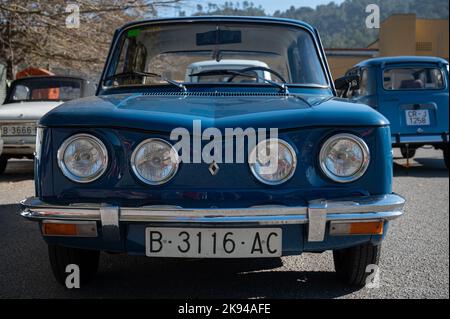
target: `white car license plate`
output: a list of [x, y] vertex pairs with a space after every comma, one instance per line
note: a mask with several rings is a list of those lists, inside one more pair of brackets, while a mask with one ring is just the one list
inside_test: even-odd
[[36, 125], [27, 123], [26, 124], [6, 125], [2, 126], [2, 135], [5, 136], [32, 136], [36, 135], [37, 128]]
[[146, 255], [150, 257], [174, 257], [197, 258], [240, 258], [263, 257], [277, 257], [281, 256], [282, 250], [282, 232], [281, 228], [230, 228], [223, 229], [193, 228], [165, 228], [161, 227], [157, 228], [150, 227], [146, 229]]
[[427, 110], [406, 110], [405, 112], [406, 118], [406, 122], [408, 126], [425, 125], [430, 125], [429, 111]]

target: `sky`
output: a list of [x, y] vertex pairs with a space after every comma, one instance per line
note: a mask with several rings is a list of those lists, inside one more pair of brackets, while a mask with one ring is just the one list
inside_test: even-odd
[[[271, 14], [277, 10], [284, 11], [292, 6], [299, 7], [304, 6], [308, 6], [314, 8], [318, 5], [323, 4], [327, 4], [330, 2], [334, 2], [338, 4], [342, 3], [345, 0], [248, 0], [249, 2], [253, 2], [256, 7], [260, 5], [265, 9], [266, 13]], [[208, 3], [214, 3], [219, 5], [226, 1], [210, 0], [185, 0], [184, 6], [183, 4], [180, 9], [185, 11], [188, 15], [194, 11], [198, 3], [206, 7]], [[160, 11], [160, 15], [168, 16], [172, 16], [176, 15], [177, 10], [171, 9], [162, 11]], [[227, 0], [233, 2], [241, 2], [243, 1], [237, 0]]]

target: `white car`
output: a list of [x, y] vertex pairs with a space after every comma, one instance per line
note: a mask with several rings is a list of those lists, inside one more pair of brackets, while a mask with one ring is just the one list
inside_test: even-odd
[[[202, 77], [206, 82], [211, 82], [211, 76], [216, 78], [215, 82], [226, 82], [231, 76], [226, 74], [222, 75], [210, 75], [192, 76], [195, 74], [211, 71], [227, 70], [236, 71], [248, 68], [255, 67], [269, 68], [269, 66], [264, 62], [256, 60], [228, 59], [224, 59], [219, 61], [213, 60], [201, 61], [190, 64], [187, 68], [185, 78], [185, 82], [197, 83], [202, 82]], [[269, 72], [262, 70], [257, 70], [247, 73], [249, 74], [255, 74], [262, 79], [271, 80], [271, 75]], [[247, 81], [247, 82], [260, 83], [265, 82], [262, 80], [256, 80], [249, 78], [240, 77], [240, 83]]]
[[4, 143], [1, 135], [1, 130], [0, 132], [0, 157], [1, 157], [3, 149], [3, 147]]
[[32, 158], [35, 150], [35, 144], [37, 128], [37, 124], [41, 117], [64, 102], [70, 100], [93, 94], [93, 91], [88, 82], [80, 78], [55, 76], [45, 76], [41, 77], [29, 77], [13, 81], [8, 91], [4, 104], [0, 106], [0, 128], [3, 141], [3, 151], [0, 156], [0, 174], [2, 174], [6, 168], [8, 159], [13, 158]]

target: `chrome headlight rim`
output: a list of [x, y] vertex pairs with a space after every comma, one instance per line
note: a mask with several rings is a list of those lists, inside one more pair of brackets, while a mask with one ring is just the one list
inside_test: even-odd
[[[370, 151], [368, 146], [363, 139], [353, 134], [347, 133], [339, 133], [328, 138], [322, 145], [319, 156], [319, 160], [321, 169], [324, 174], [330, 179], [335, 182], [342, 183], [350, 183], [355, 181], [359, 179], [364, 175], [368, 168], [370, 161]], [[331, 144], [340, 139], [347, 139], [352, 141], [356, 143], [360, 148], [362, 152], [363, 156], [363, 160], [360, 167], [356, 172], [349, 176], [340, 176], [336, 175], [332, 172], [326, 167], [327, 150]]]
[[256, 158], [255, 154], [260, 144], [270, 142], [268, 143], [275, 142], [281, 144], [287, 148], [290, 153], [292, 157], [292, 167], [290, 173], [284, 178], [280, 180], [276, 181], [270, 181], [263, 178], [256, 172], [255, 167], [255, 163], [249, 162], [249, 166], [253, 176], [260, 182], [267, 185], [271, 186], [275, 186], [280, 185], [286, 182], [291, 179], [294, 175], [296, 170], [297, 164], [297, 155], [294, 149], [291, 144], [286, 141], [282, 139], [276, 138], [270, 138], [264, 140], [260, 142], [254, 147], [250, 153], [250, 158]]
[[[130, 160], [131, 167], [134, 174], [140, 181], [144, 183], [152, 186], [156, 186], [164, 184], [170, 181], [177, 173], [179, 168], [180, 160], [178, 153], [175, 149], [172, 144], [165, 140], [160, 138], [150, 138], [144, 140], [137, 145], [133, 151]], [[174, 154], [176, 158], [175, 168], [172, 171], [166, 178], [160, 181], [152, 181], [148, 180], [141, 175], [138, 170], [135, 163], [136, 156], [141, 147], [146, 144], [155, 141], [160, 142], [170, 147]]]
[[[57, 159], [58, 165], [64, 176], [73, 181], [79, 183], [90, 183], [98, 179], [103, 176], [107, 169], [109, 161], [109, 158], [107, 149], [103, 142], [98, 138], [90, 134], [84, 133], [80, 133], [71, 136], [64, 141], [59, 148], [57, 154]], [[81, 177], [74, 174], [69, 170], [64, 162], [64, 155], [67, 148], [71, 143], [78, 139], [87, 139], [89, 140], [98, 146], [101, 152], [103, 165], [101, 169], [94, 175], [89, 177]]]

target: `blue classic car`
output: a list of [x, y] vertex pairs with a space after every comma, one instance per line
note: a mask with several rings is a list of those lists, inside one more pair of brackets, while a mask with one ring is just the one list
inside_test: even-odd
[[415, 155], [416, 149], [425, 145], [431, 145], [443, 151], [446, 166], [449, 167], [449, 93], [448, 74], [449, 66], [448, 61], [435, 57], [401, 56], [369, 59], [361, 62], [348, 71], [345, 77], [337, 80], [336, 87], [341, 89], [342, 97], [347, 97], [359, 103], [364, 103], [370, 105], [384, 115], [390, 122], [393, 147], [399, 147], [404, 158], [411, 158]]
[[[299, 21], [269, 18], [235, 17], [192, 17], [134, 22], [116, 30], [96, 96], [67, 102], [45, 115], [40, 121], [37, 139], [35, 176], [36, 196], [22, 201], [22, 216], [38, 223], [49, 250], [50, 261], [56, 279], [64, 285], [67, 264], [77, 264], [81, 271], [81, 282], [87, 282], [97, 271], [100, 251], [120, 252], [157, 258], [276, 258], [308, 252], [333, 251], [336, 271], [350, 285], [364, 285], [368, 275], [378, 263], [382, 241], [387, 232], [389, 221], [403, 215], [404, 198], [392, 192], [392, 155], [390, 130], [387, 119], [368, 106], [347, 102], [337, 97], [318, 32], [311, 26]], [[186, 71], [194, 62], [234, 60], [234, 65], [248, 65], [241, 68], [207, 68], [188, 75], [202, 81], [186, 82]]]

